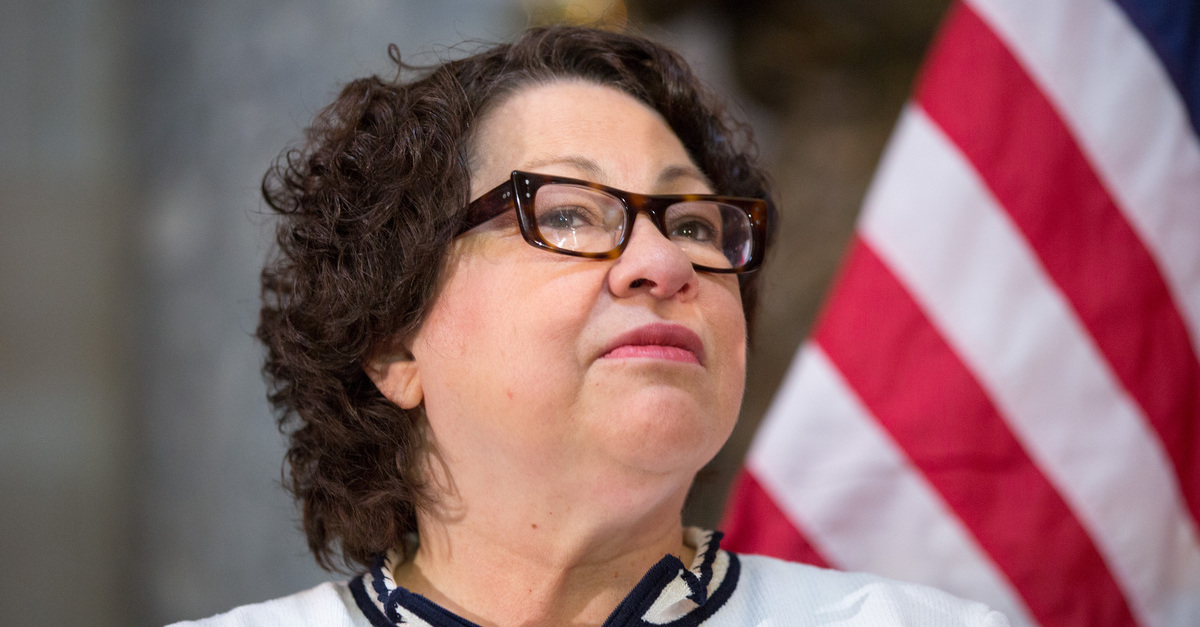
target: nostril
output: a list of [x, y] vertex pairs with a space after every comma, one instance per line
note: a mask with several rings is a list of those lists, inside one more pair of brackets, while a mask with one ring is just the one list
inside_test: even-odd
[[651, 283], [648, 279], [640, 278], [635, 280], [630, 283], [630, 289], [636, 289], [642, 287]]

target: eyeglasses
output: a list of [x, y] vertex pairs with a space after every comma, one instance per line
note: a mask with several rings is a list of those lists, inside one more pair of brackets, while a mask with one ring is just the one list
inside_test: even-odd
[[766, 200], [701, 194], [663, 195], [646, 195], [627, 192], [582, 180], [517, 171], [513, 171], [510, 179], [469, 204], [459, 235], [497, 216], [515, 206], [521, 235], [530, 245], [556, 253], [591, 259], [616, 259], [627, 246], [637, 214], [645, 211], [663, 235], [679, 246], [696, 270], [714, 273], [742, 273], [756, 270], [761, 264], [765, 247], [768, 209]]

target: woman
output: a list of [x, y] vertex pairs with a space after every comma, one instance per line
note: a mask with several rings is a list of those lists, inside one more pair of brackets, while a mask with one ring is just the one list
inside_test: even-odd
[[281, 214], [277, 254], [263, 272], [264, 304], [259, 334], [270, 350], [265, 368], [289, 443], [289, 484], [303, 508], [304, 528], [319, 564], [367, 571], [347, 584], [331, 584], [213, 618], [207, 625], [675, 625], [840, 624], [1004, 625], [1002, 615], [925, 588], [720, 551], [718, 533], [682, 528], [680, 512], [694, 474], [717, 453], [734, 426], [743, 392], [747, 336], [771, 215], [766, 179], [750, 157], [748, 136], [712, 101], [676, 54], [638, 37], [579, 28], [558, 27], [528, 31], [516, 42], [434, 68], [413, 83], [356, 80], [315, 121], [303, 150], [289, 152], [263, 183], [267, 202]]

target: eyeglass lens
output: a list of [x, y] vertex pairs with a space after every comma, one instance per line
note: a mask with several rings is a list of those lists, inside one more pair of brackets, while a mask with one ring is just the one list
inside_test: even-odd
[[[565, 250], [588, 253], [604, 253], [615, 249], [628, 228], [626, 212], [621, 200], [605, 192], [584, 186], [556, 183], [543, 185], [537, 190], [534, 204], [535, 224], [542, 239], [553, 247]], [[710, 201], [687, 201], [671, 205], [665, 213], [665, 235], [679, 246], [694, 264], [715, 268], [738, 267], [748, 261], [752, 246], [752, 227], [744, 209], [723, 203]]]

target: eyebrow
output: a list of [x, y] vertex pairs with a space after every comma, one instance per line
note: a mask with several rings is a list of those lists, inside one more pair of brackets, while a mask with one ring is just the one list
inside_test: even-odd
[[[566, 165], [571, 166], [583, 173], [584, 177], [599, 183], [608, 184], [603, 168], [593, 159], [580, 155], [564, 155], [535, 159], [524, 164], [521, 169], [532, 169], [552, 165]], [[709, 189], [713, 189], [712, 183], [704, 173], [694, 166], [689, 165], [671, 165], [661, 171], [656, 180], [656, 185], [662, 187], [684, 178], [694, 179], [706, 185]]]
[[660, 186], [665, 186], [682, 178], [692, 178], [701, 182], [710, 189], [715, 189], [711, 181], [704, 173], [694, 166], [689, 165], [685, 166], [678, 165], [670, 166], [662, 171], [658, 176], [657, 183]]
[[[557, 155], [540, 158], [524, 163], [520, 169], [534, 169], [550, 165], [566, 165], [571, 166], [580, 171], [587, 177], [592, 180], [603, 178], [603, 170], [595, 160], [579, 155]], [[598, 180], [596, 182], [605, 183]]]

